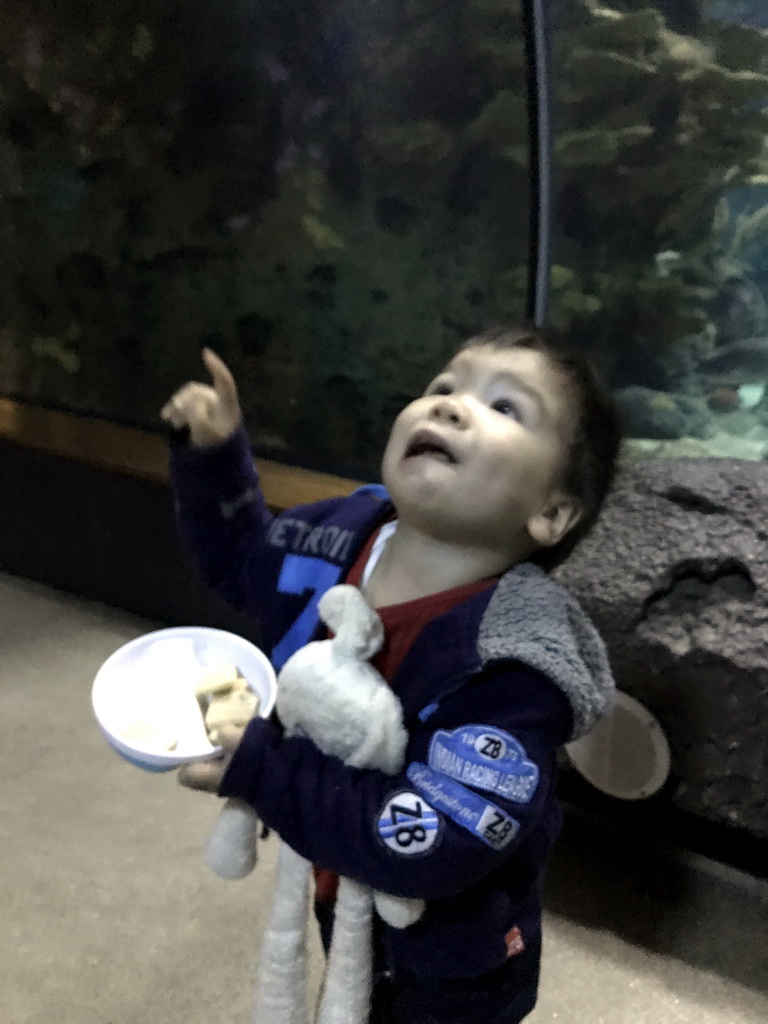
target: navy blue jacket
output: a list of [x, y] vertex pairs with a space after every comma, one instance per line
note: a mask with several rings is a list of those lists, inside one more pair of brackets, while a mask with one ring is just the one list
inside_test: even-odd
[[[389, 893], [426, 899], [428, 907], [420, 922], [403, 931], [383, 927], [389, 969], [428, 979], [458, 979], [481, 975], [515, 959], [505, 937], [516, 927], [538, 958], [541, 872], [561, 821], [553, 793], [557, 748], [585, 732], [609, 706], [614, 689], [602, 644], [573, 598], [533, 565], [513, 568], [496, 584], [432, 620], [419, 635], [390, 684], [402, 704], [409, 740], [404, 771], [398, 777], [348, 767], [303, 737], [286, 737], [277, 721], [252, 721], [225, 777], [220, 793], [245, 800], [300, 855], [317, 865]], [[350, 496], [297, 507], [274, 518], [265, 505], [244, 430], [224, 445], [207, 453], [175, 446], [171, 461], [181, 531], [204, 579], [225, 601], [257, 618], [277, 669], [302, 645], [323, 635], [316, 608], [321, 593], [344, 579], [371, 533], [395, 512], [380, 488], [364, 488]]]

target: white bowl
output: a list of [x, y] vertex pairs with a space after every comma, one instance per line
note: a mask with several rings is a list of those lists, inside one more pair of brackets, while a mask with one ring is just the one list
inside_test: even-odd
[[[128, 762], [148, 771], [159, 772], [170, 771], [185, 763], [209, 759], [221, 753], [221, 748], [213, 746], [208, 740], [194, 695], [194, 682], [207, 670], [234, 663], [248, 684], [260, 698], [259, 716], [268, 717], [274, 706], [276, 694], [275, 672], [265, 654], [245, 639], [229, 632], [205, 627], [176, 627], [156, 631], [136, 638], [115, 651], [99, 669], [92, 686], [92, 706], [97, 721], [109, 745]], [[118, 734], [132, 716], [152, 718], [153, 708], [163, 704], [165, 721], [173, 721], [183, 735], [176, 748], [168, 753], [136, 747]]]

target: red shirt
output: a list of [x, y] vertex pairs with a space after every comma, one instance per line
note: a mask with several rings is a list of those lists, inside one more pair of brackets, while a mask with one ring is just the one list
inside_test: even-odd
[[[385, 637], [383, 647], [371, 662], [387, 681], [391, 681], [418, 635], [427, 624], [459, 603], [493, 585], [499, 577], [493, 577], [412, 600], [376, 609], [383, 623]], [[330, 903], [335, 899], [338, 878], [333, 872], [315, 867], [316, 898], [319, 902]], [[375, 532], [369, 539], [345, 579], [345, 583], [359, 587], [378, 532]]]

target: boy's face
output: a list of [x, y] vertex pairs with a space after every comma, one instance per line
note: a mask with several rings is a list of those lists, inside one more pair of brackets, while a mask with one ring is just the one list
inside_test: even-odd
[[[502, 350], [485, 345], [462, 350], [427, 388], [424, 395], [407, 406], [395, 421], [383, 458], [383, 480], [403, 521], [451, 543], [508, 550], [511, 560], [526, 557], [532, 548], [556, 542], [573, 523], [574, 504], [562, 511], [569, 501], [558, 486], [571, 434], [572, 408], [561, 373], [541, 354], [525, 348]], [[552, 523], [560, 533], [551, 536]]]

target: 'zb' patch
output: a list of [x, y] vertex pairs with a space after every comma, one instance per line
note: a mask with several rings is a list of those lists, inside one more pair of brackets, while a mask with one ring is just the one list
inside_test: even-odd
[[449, 731], [439, 730], [433, 735], [428, 754], [428, 763], [431, 768], [461, 783], [490, 792], [516, 803], [523, 804], [530, 802], [538, 786], [539, 772], [537, 765], [528, 759], [524, 748], [517, 739], [505, 731], [482, 725], [468, 725]]
[[442, 822], [435, 810], [418, 794], [411, 791], [401, 791], [388, 799], [379, 815], [376, 824], [379, 837], [386, 847], [399, 855], [410, 856], [427, 853], [434, 845], [439, 838]]

